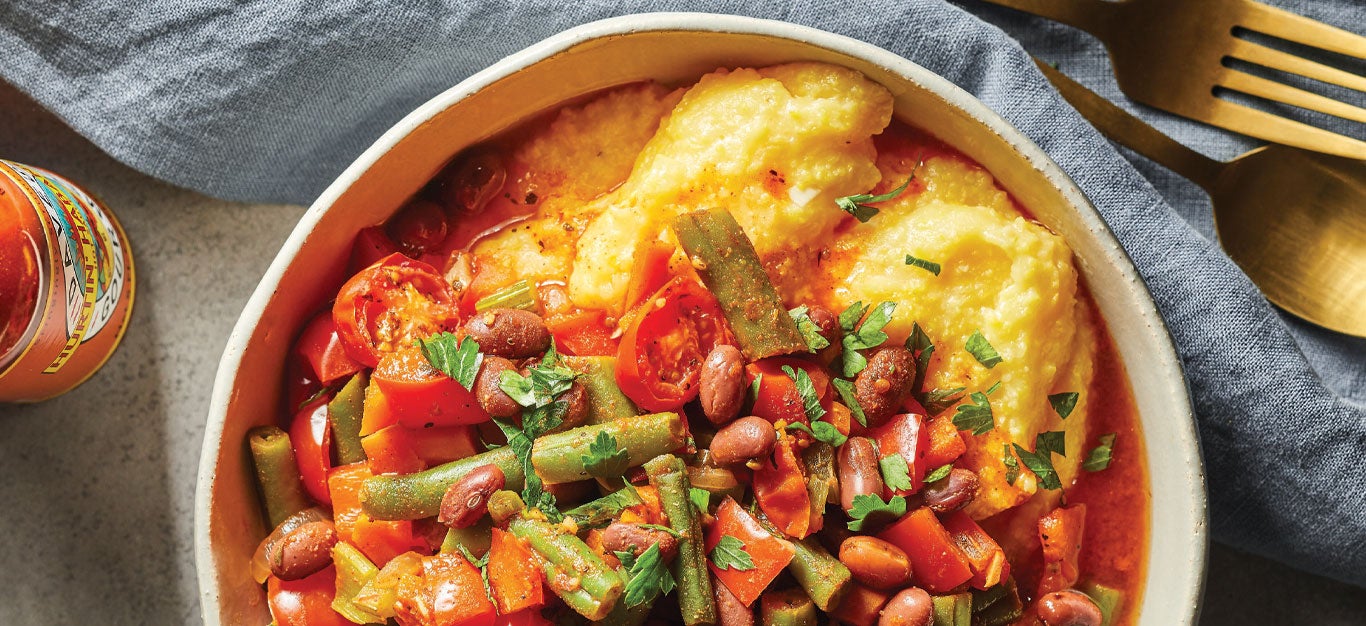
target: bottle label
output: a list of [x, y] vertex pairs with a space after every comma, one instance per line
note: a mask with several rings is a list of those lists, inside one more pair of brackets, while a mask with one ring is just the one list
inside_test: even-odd
[[92, 340], [109, 324], [119, 306], [127, 277], [124, 243], [107, 213], [90, 197], [68, 181], [54, 174], [0, 159], [0, 174], [10, 178], [23, 192], [37, 211], [50, 241], [55, 241], [61, 268], [61, 301], [48, 304], [64, 307], [66, 341], [61, 350], [45, 368], [44, 373], [56, 373], [71, 357], [81, 343]]

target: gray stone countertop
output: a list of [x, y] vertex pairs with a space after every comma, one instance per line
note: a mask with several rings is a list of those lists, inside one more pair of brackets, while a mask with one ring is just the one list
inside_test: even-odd
[[[221, 351], [244, 303], [305, 207], [284, 205], [253, 205], [217, 200], [146, 177], [114, 161], [14, 88], [0, 81], [0, 157], [61, 172], [105, 201], [126, 228], [136, 261], [137, 294], [133, 320], [121, 347], [95, 377], [73, 392], [38, 405], [0, 405], [0, 625], [127, 624], [195, 624], [200, 622], [192, 537], [194, 488], [209, 396]], [[1366, 624], [1366, 591], [1296, 571], [1277, 563], [1213, 545], [1201, 625], [1298, 624]]]

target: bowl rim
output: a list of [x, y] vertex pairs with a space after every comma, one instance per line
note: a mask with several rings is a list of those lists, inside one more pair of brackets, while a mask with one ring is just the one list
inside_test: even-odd
[[1189, 390], [1173, 339], [1134, 263], [1094, 206], [1073, 181], [1037, 144], [967, 91], [926, 68], [876, 45], [819, 29], [781, 21], [732, 15], [694, 12], [654, 12], [611, 17], [564, 30], [500, 60], [424, 102], [383, 133], [326, 188], [300, 218], [254, 290], [228, 337], [214, 382], [196, 481], [193, 532], [201, 617], [205, 624], [220, 625], [218, 573], [210, 539], [210, 509], [223, 428], [237, 374], [246, 346], [289, 265], [321, 219], [358, 178], [410, 133], [454, 104], [523, 69], [592, 40], [650, 31], [681, 31], [768, 36], [792, 40], [868, 61], [911, 80], [986, 127], [1035, 167], [1076, 212], [1085, 228], [1104, 245], [1103, 256], [1122, 276], [1140, 305], [1137, 315], [1148, 330], [1158, 362], [1146, 364], [1162, 372], [1160, 380], [1176, 404], [1184, 408], [1179, 427], [1181, 449], [1171, 451], [1184, 461], [1191, 480], [1190, 488], [1177, 494], [1196, 515], [1194, 527], [1181, 537], [1163, 537], [1164, 541], [1182, 541], [1189, 555], [1191, 568], [1182, 575], [1192, 578], [1182, 597], [1163, 599], [1188, 608], [1189, 624], [1197, 620], [1204, 588], [1208, 546], [1208, 517], [1205, 472]]

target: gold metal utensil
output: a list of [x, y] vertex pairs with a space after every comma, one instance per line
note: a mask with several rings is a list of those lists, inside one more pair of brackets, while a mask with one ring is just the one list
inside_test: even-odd
[[1036, 58], [1039, 67], [1066, 99], [1107, 137], [1134, 150], [1203, 187], [1211, 196], [1218, 235], [1223, 248], [1270, 300], [1291, 313], [1323, 327], [1359, 337], [1366, 337], [1366, 162], [1273, 145], [1252, 150], [1228, 162], [1218, 162], [1187, 148]]
[[[1366, 159], [1366, 142], [1220, 98], [1216, 88], [1366, 123], [1366, 78], [1238, 37], [1236, 33], [1245, 30], [1355, 58], [1366, 59], [1366, 38], [1319, 22], [1249, 0], [985, 0], [1087, 30], [1107, 46], [1121, 90], [1133, 100], [1232, 131], [1278, 143], [1351, 158]], [[1232, 59], [1356, 90], [1355, 104], [1343, 102], [1226, 66]]]

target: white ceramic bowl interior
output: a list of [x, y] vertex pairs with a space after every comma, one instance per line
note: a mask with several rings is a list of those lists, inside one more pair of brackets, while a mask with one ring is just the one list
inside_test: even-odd
[[856, 40], [786, 23], [720, 15], [661, 13], [609, 19], [569, 30], [505, 59], [430, 100], [390, 129], [329, 187], [301, 219], [255, 291], [229, 339], [213, 392], [198, 479], [195, 507], [196, 556], [204, 623], [238, 625], [269, 623], [263, 592], [248, 573], [249, 556], [265, 533], [244, 442], [248, 428], [277, 421], [284, 356], [302, 323], [341, 283], [352, 239], [360, 229], [383, 221], [457, 153], [567, 99], [611, 86], [646, 79], [682, 84], [718, 67], [767, 65], [798, 60], [824, 61], [857, 69], [892, 90], [897, 113], [984, 165], [1008, 191], [1069, 242], [1127, 367], [1145, 434], [1152, 495], [1150, 555], [1139, 623], [1146, 626], [1193, 624], [1202, 590], [1206, 550], [1206, 508], [1203, 471], [1187, 389], [1170, 338], [1129, 258], [1075, 184], [1033, 143], [973, 97], [942, 78], [894, 54]]

